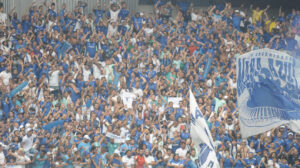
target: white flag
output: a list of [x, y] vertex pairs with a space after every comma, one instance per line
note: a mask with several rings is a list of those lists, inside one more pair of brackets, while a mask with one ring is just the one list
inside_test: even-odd
[[216, 168], [220, 167], [214, 149], [213, 140], [209, 129], [201, 111], [200, 110], [193, 94], [190, 89], [190, 102], [191, 122], [191, 137], [199, 153], [198, 162], [197, 167], [202, 168]]
[[262, 133], [286, 123], [293, 131], [300, 133], [300, 90], [297, 79], [295, 75], [295, 58], [285, 53], [269, 49], [261, 49], [246, 53], [238, 57], [237, 58], [237, 83], [238, 103], [241, 134], [243, 138]]

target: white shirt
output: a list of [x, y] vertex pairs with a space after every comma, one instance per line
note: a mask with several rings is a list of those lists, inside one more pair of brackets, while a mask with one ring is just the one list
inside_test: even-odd
[[49, 85], [52, 86], [59, 86], [59, 70], [57, 70], [53, 72], [52, 73], [50, 77]]
[[5, 160], [5, 157], [3, 152], [4, 151], [0, 152], [0, 164], [4, 164]]
[[300, 35], [296, 34], [295, 37], [296, 42], [297, 41], [298, 48], [300, 48]]
[[6, 71], [2, 71], [0, 74], [0, 78], [2, 78], [3, 84], [7, 86], [8, 84], [9, 86], [9, 80], [10, 80], [12, 76], [11, 73], [7, 73]]
[[174, 133], [175, 131], [179, 132], [180, 131], [179, 127], [180, 128], [179, 126], [175, 127], [173, 125], [170, 129], [169, 134], [169, 138], [174, 138]]
[[[25, 162], [30, 161], [30, 158], [27, 156], [26, 155], [22, 156], [18, 155], [16, 162]], [[14, 168], [24, 168], [27, 166], [25, 165], [15, 165]]]
[[108, 35], [106, 36], [110, 37], [114, 35], [117, 31], [118, 26], [116, 26], [114, 27], [113, 25], [109, 24], [108, 27], [108, 34], [107, 32]]
[[151, 35], [153, 32], [153, 28], [145, 28], [144, 31], [146, 35]]
[[7, 15], [6, 13], [0, 13], [0, 22], [3, 22], [4, 25], [6, 25]]
[[120, 10], [115, 11], [111, 10], [110, 11], [110, 17], [112, 21], [117, 21], [118, 19], [118, 15], [120, 11]]
[[234, 89], [235, 88], [237, 88], [237, 82], [233, 82], [233, 80], [231, 78], [229, 81], [230, 86]]
[[125, 92], [122, 94], [120, 94], [120, 96], [122, 100], [124, 105], [125, 105], [129, 108], [132, 108], [132, 102], [136, 99], [136, 95], [133, 93], [129, 92]]
[[133, 168], [134, 166], [134, 159], [135, 158], [131, 157], [130, 158], [126, 155], [122, 157], [122, 161], [126, 166], [128, 168]]
[[175, 153], [179, 155], [179, 157], [183, 158], [184, 156], [185, 158], [188, 150], [186, 149], [188, 148], [182, 149], [181, 147], [177, 149]]
[[140, 97], [144, 96], [143, 95], [143, 93], [142, 89], [138, 88], [133, 88], [133, 93], [139, 96]]
[[153, 156], [150, 155], [146, 157], [145, 155], [145, 161], [148, 165], [148, 168], [152, 168], [152, 166], [150, 164], [155, 161]]
[[199, 18], [199, 16], [195, 13], [192, 12], [191, 15], [191, 20], [193, 21], [197, 21]]
[[95, 79], [101, 79], [101, 74], [100, 70], [97, 65], [93, 64], [93, 74]]
[[269, 159], [271, 160], [268, 160], [268, 168], [280, 168], [279, 164], [277, 163], [276, 162], [274, 167], [273, 164], [274, 166], [273, 161], [274, 160]]
[[92, 72], [88, 69], [83, 68], [83, 79], [86, 83], [88, 81], [89, 77], [89, 76], [91, 73]]
[[33, 145], [33, 141], [36, 136], [37, 135], [32, 134], [29, 138], [27, 135], [24, 136], [22, 142], [24, 142], [24, 146], [22, 147], [24, 147], [24, 151], [26, 152], [30, 150], [31, 149]]
[[228, 125], [226, 122], [225, 127], [225, 129], [228, 130], [234, 130], [234, 124]]

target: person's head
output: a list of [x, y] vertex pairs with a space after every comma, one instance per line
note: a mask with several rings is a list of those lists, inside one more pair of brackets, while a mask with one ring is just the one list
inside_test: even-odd
[[20, 148], [18, 151], [18, 154], [22, 156], [26, 155], [25, 154], [24, 148]]
[[90, 142], [91, 139], [90, 138], [88, 135], [84, 135], [84, 142], [86, 143]]
[[253, 153], [251, 151], [248, 156], [249, 156], [249, 159], [252, 159], [253, 157]]
[[181, 141], [180, 146], [183, 150], [184, 149], [186, 148], [186, 142], [185, 141]]
[[146, 157], [149, 156], [150, 153], [148, 149], [145, 150], [145, 155]]
[[54, 10], [55, 10], [55, 3], [53, 3], [55, 2], [51, 3], [51, 9]]
[[238, 159], [241, 159], [242, 157], [240, 152], [239, 151], [236, 155], [237, 160]]
[[173, 159], [176, 161], [180, 160], [179, 159], [179, 155], [177, 154], [175, 154]]
[[143, 154], [143, 149], [139, 149], [138, 153], [141, 157]]
[[126, 154], [127, 157], [131, 157], [132, 156], [132, 152], [129, 150], [127, 150], [125, 154]]
[[260, 7], [258, 5], [256, 8], [256, 11], [259, 11], [260, 9]]
[[62, 9], [65, 10], [66, 8], [66, 3], [63, 3], [62, 5]]

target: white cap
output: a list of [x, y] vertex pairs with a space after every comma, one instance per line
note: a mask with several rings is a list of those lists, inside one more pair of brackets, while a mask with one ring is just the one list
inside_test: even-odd
[[32, 130], [31, 128], [26, 128], [26, 132], [28, 132]]
[[25, 125], [25, 129], [26, 128], [30, 127], [30, 123], [28, 123]]
[[90, 137], [88, 135], [84, 135], [84, 139], [86, 139], [90, 140]]
[[235, 10], [235, 12], [239, 12], [239, 10]]

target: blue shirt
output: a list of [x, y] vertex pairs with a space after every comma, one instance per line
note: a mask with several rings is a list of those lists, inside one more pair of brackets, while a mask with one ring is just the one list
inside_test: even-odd
[[239, 16], [233, 15], [232, 18], [233, 27], [237, 29], [238, 30], [240, 30], [240, 25], [242, 18], [243, 17]]
[[189, 9], [190, 3], [191, 2], [184, 2], [181, 1], [177, 2], [177, 4], [180, 10], [184, 12], [185, 12]]
[[121, 20], [125, 20], [126, 18], [127, 17], [128, 17], [130, 12], [129, 11], [128, 9], [121, 9], [118, 15], [121, 19]]
[[96, 49], [97, 45], [96, 42], [87, 42], [86, 45], [86, 50], [89, 55], [89, 57], [94, 58], [94, 57], [96, 53], [96, 51], [97, 47]]
[[294, 51], [297, 44], [297, 41], [293, 38], [287, 38], [286, 40], [287, 44], [286, 49], [290, 51]]
[[96, 165], [96, 166], [95, 166], [92, 161], [91, 166], [91, 168], [96, 168], [97, 165], [98, 166], [99, 163], [101, 159], [101, 155], [100, 154], [96, 154], [96, 155], [93, 159]]
[[77, 149], [79, 149], [81, 154], [82, 157], [84, 153], [84, 152], [88, 152], [89, 153], [91, 149], [91, 144], [90, 143], [80, 142], [78, 145]]

